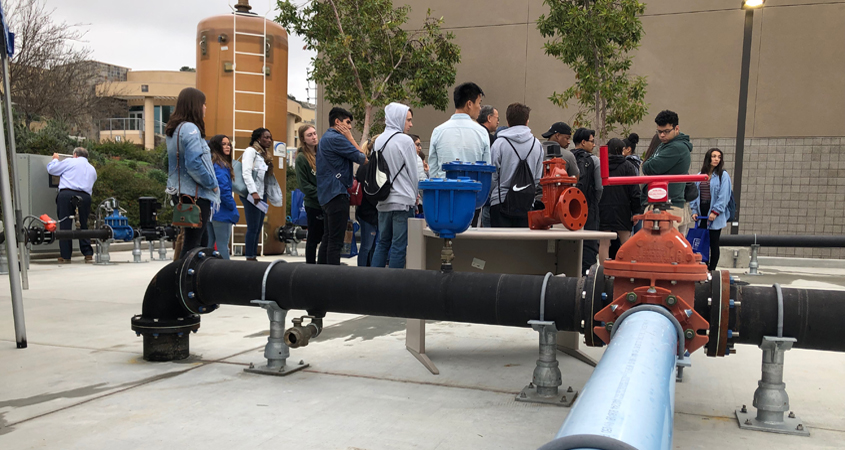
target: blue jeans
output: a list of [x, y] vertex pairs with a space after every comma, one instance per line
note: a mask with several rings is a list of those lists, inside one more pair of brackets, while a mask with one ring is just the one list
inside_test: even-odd
[[379, 238], [372, 261], [372, 267], [385, 267], [389, 255], [389, 268], [405, 268], [407, 244], [408, 219], [414, 217], [414, 208], [410, 207], [409, 209], [397, 211], [379, 212]]
[[357, 265], [363, 267], [370, 266], [372, 262], [378, 236], [378, 226], [370, 224], [363, 220], [359, 220], [361, 239], [358, 256]]
[[[251, 197], [248, 198], [240, 196], [241, 201], [244, 206], [244, 210], [247, 228], [245, 236], [244, 256], [247, 258], [253, 258], [257, 257], [257, 248], [264, 221], [265, 213], [258, 209], [253, 202]], [[266, 202], [266, 195], [264, 199]]]
[[208, 235], [208, 246], [213, 247], [216, 243], [217, 249], [222, 258], [228, 260], [230, 257], [228, 246], [230, 240], [233, 224], [228, 222], [213, 221], [212, 219], [207, 227]]

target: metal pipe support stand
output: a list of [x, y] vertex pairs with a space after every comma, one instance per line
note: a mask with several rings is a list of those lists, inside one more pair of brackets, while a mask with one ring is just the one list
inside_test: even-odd
[[142, 253], [141, 238], [139, 237], [133, 240], [133, 248], [132, 252], [133, 258], [133, 263], [145, 263], [150, 261], [142, 261]]
[[539, 332], [539, 356], [533, 374], [533, 380], [516, 396], [516, 400], [522, 402], [538, 403], [569, 407], [573, 404], [578, 394], [570, 385], [565, 392], [561, 393], [559, 387], [563, 384], [559, 367], [559, 363], [556, 358], [557, 352], [557, 335], [558, 331], [554, 322], [533, 320], [528, 322], [534, 330]]
[[159, 253], [158, 259], [154, 256], [155, 246], [155, 241], [149, 241], [149, 245], [150, 259], [152, 261], [170, 261], [167, 257], [167, 251], [164, 238], [158, 240], [159, 244], [158, 254]]
[[112, 240], [107, 240], [105, 241], [98, 241], [96, 247], [95, 256], [95, 260], [94, 265], [113, 265], [117, 264], [110, 261], [109, 247]]
[[[757, 409], [756, 416], [747, 409], [746, 404], [736, 411], [736, 416], [741, 429], [771, 432], [803, 436], [810, 436], [809, 430], [804, 425], [802, 420], [789, 410], [789, 400], [783, 380], [784, 353], [790, 349], [797, 340], [793, 338], [764, 336], [763, 341], [759, 347], [763, 350], [762, 367], [762, 377], [754, 394], [753, 405]], [[789, 412], [788, 416], [784, 418], [785, 412]]]
[[758, 257], [758, 253], [760, 246], [759, 244], [751, 244], [751, 249], [749, 267], [748, 275], [761, 275], [758, 271], [759, 267]]
[[267, 375], [284, 376], [303, 369], [310, 366], [302, 361], [294, 366], [287, 366], [286, 361], [290, 354], [290, 349], [284, 342], [285, 321], [287, 310], [280, 308], [275, 301], [255, 300], [251, 302], [259, 305], [266, 310], [270, 321], [270, 333], [265, 349], [264, 355], [267, 360], [266, 365], [257, 367], [251, 362], [249, 367], [244, 369], [245, 372]]
[[292, 256], [299, 256], [298, 249], [297, 250], [298, 243], [296, 242], [290, 242], [285, 244], [287, 253]]

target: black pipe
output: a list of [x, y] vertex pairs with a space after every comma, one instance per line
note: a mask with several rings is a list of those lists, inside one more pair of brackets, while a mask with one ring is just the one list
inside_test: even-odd
[[[450, 321], [483, 324], [528, 327], [528, 320], [540, 320], [540, 299], [543, 277], [520, 275], [469, 273], [444, 273], [433, 271], [294, 264], [276, 264], [267, 278], [267, 299], [276, 301], [281, 308], [306, 310], [313, 315], [321, 316], [328, 312], [348, 313], [403, 318]], [[189, 300], [195, 300], [197, 305], [210, 307], [216, 304], [251, 305], [250, 301], [261, 298], [262, 282], [268, 263], [247, 263], [207, 257], [193, 268], [196, 274], [190, 280], [195, 298], [188, 300], [188, 307], [194, 308]], [[577, 278], [553, 277], [547, 283], [544, 320], [556, 322], [559, 331], [575, 331], [580, 324], [580, 317], [576, 321]]]
[[[782, 288], [783, 298], [783, 336], [797, 338], [794, 347], [799, 348], [845, 352], [845, 327], [842, 322], [845, 317], [845, 291]], [[778, 316], [778, 300], [775, 288], [762, 286], [737, 286], [732, 291], [732, 298], [741, 303], [738, 309], [736, 329], [740, 336], [732, 341], [743, 344], [759, 345], [764, 336], [777, 336]]]
[[[275, 264], [267, 275], [266, 299], [276, 302], [281, 308], [305, 310], [319, 318], [330, 312], [521, 327], [528, 327], [528, 321], [540, 319], [540, 295], [544, 280], [543, 276], [474, 273], [445, 273], [433, 271], [294, 264]], [[151, 282], [144, 297], [143, 314], [133, 318], [133, 330], [145, 336], [145, 344], [159, 347], [174, 344], [149, 337], [195, 330], [199, 327], [199, 314], [211, 312], [220, 304], [255, 306], [252, 301], [262, 298], [262, 283], [270, 263], [233, 261], [212, 257], [211, 249], [195, 249], [183, 259], [167, 265]], [[839, 324], [845, 315], [845, 292], [783, 288], [784, 336], [798, 338], [797, 348], [837, 351], [845, 351], [845, 328]], [[600, 296], [607, 291], [608, 278], [601, 276], [594, 289], [590, 278], [551, 277], [548, 281], [545, 299], [544, 320], [555, 322], [559, 331], [586, 331], [593, 326], [590, 319], [604, 304]], [[758, 345], [764, 336], [777, 336], [778, 300], [774, 288], [751, 286], [731, 286], [731, 298], [740, 304], [730, 310], [728, 328], [736, 333], [730, 343]], [[711, 316], [712, 281], [697, 285], [694, 310], [706, 318]], [[149, 350], [150, 355], [159, 352], [168, 360], [172, 347]], [[179, 354], [187, 356], [187, 335], [180, 344]]]
[[818, 248], [845, 247], [845, 235], [834, 236], [826, 235], [815, 236], [811, 235], [754, 235], [725, 235], [720, 238], [720, 246], [749, 246], [755, 244], [768, 247]]

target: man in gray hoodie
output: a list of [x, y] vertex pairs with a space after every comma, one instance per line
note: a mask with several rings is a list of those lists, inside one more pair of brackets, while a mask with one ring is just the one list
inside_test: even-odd
[[[508, 106], [506, 113], [508, 128], [499, 132], [498, 136], [491, 149], [491, 160], [498, 170], [493, 174], [491, 198], [490, 202], [491, 206], [490, 211], [492, 227], [528, 227], [528, 221], [527, 212], [516, 215], [507, 214], [502, 205], [510, 189], [533, 189], [537, 198], [541, 195], [541, 189], [539, 183], [542, 173], [544, 154], [542, 144], [532, 135], [531, 130], [527, 125], [529, 120], [530, 108], [522, 103], [514, 103]], [[518, 166], [523, 159], [527, 162], [533, 177], [533, 186], [513, 186], [513, 179]]]
[[386, 126], [384, 132], [376, 139], [374, 148], [381, 152], [388, 165], [392, 182], [389, 196], [377, 205], [379, 213], [379, 236], [373, 256], [371, 267], [384, 267], [389, 259], [389, 268], [404, 268], [406, 259], [408, 220], [414, 216], [419, 181], [417, 173], [417, 156], [416, 147], [412, 138], [406, 134], [412, 126], [412, 112], [408, 106], [398, 103], [391, 103], [385, 107], [385, 118]]

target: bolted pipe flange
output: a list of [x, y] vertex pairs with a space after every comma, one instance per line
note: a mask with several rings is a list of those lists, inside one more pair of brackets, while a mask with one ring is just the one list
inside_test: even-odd
[[199, 248], [191, 251], [182, 259], [182, 263], [178, 270], [179, 282], [180, 299], [184, 307], [193, 314], [206, 314], [214, 311], [220, 306], [216, 304], [205, 304], [198, 294], [199, 290], [196, 284], [198, 281], [196, 275], [201, 265], [210, 260], [219, 258], [209, 258], [210, 249], [205, 249]]
[[133, 316], [131, 320], [131, 328], [139, 336], [143, 336], [144, 341], [143, 350], [143, 359], [147, 361], [170, 361], [186, 359], [189, 355], [189, 336], [191, 332], [196, 332], [200, 326], [200, 316], [193, 314], [188, 316], [171, 319], [151, 318], [140, 315]]

